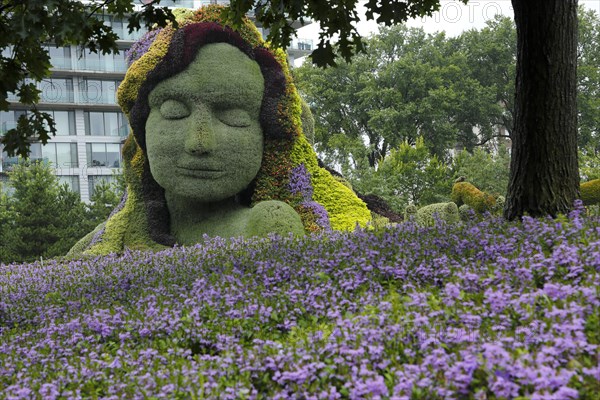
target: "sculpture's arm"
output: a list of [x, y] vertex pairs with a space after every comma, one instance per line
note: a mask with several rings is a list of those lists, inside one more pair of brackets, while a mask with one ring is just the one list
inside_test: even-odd
[[65, 256], [71, 258], [81, 256], [88, 247], [92, 241], [97, 232], [98, 232], [104, 228], [107, 222], [103, 222], [97, 226], [94, 230], [90, 232], [76, 243], [69, 251]]

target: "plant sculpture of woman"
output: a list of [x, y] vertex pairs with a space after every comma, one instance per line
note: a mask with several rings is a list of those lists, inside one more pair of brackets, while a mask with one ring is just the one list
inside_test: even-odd
[[102, 254], [121, 251], [125, 248], [155, 249], [176, 244], [192, 244], [201, 241], [203, 235], [228, 237], [241, 236], [265, 236], [270, 233], [302, 235], [307, 232], [331, 229], [353, 229], [357, 223], [364, 226], [370, 218], [369, 211], [353, 192], [319, 166], [314, 152], [302, 132], [300, 100], [287, 69], [286, 56], [282, 51], [269, 49], [254, 26], [248, 20], [236, 31], [221, 22], [222, 7], [210, 6], [179, 16], [179, 28], [169, 27], [149, 33], [130, 51], [131, 64], [118, 92], [119, 103], [129, 118], [131, 131], [123, 150], [125, 180], [127, 184], [127, 195], [106, 222], [79, 242], [70, 253]]

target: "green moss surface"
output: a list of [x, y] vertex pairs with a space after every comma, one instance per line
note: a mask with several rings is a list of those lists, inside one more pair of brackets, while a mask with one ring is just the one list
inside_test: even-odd
[[335, 178], [326, 170], [318, 166], [316, 155], [312, 147], [305, 137], [301, 135], [296, 142], [291, 155], [292, 162], [296, 165], [303, 163], [311, 175], [311, 180], [314, 189], [313, 200], [324, 206], [328, 213], [331, 224], [331, 228], [335, 230], [354, 230], [357, 224], [362, 227], [365, 227], [371, 219], [371, 214], [364, 202], [358, 198], [354, 192]]
[[105, 231], [101, 241], [85, 251], [84, 254], [99, 255], [114, 253], [120, 253], [126, 248], [134, 250], [160, 250], [166, 247], [152, 241], [148, 233], [145, 209], [143, 203], [134, 192], [130, 192], [124, 207], [111, 218], [106, 223]]
[[405, 208], [404, 213], [404, 220], [407, 221], [416, 218], [417, 213], [418, 209], [415, 205], [411, 204], [410, 204]]
[[473, 210], [471, 207], [466, 204], [463, 204], [458, 208], [459, 216], [462, 221], [467, 221], [471, 218], [471, 214]]
[[99, 224], [96, 228], [81, 239], [72, 247], [66, 255], [67, 258], [76, 257], [82, 255], [84, 252], [90, 245], [94, 237], [97, 233], [105, 228], [106, 222], [102, 222], [104, 223]]
[[433, 226], [435, 223], [435, 219], [436, 215], [440, 219], [448, 223], [456, 223], [460, 221], [458, 206], [453, 202], [449, 202], [447, 203], [441, 203], [431, 204], [418, 209], [416, 216], [416, 222], [422, 226]]
[[580, 184], [580, 197], [585, 206], [590, 205], [600, 204], [600, 179], [596, 179]]
[[452, 202], [456, 203], [456, 205], [460, 207], [461, 205], [466, 204], [473, 208], [476, 212], [481, 213], [494, 210], [496, 206], [496, 201], [492, 195], [483, 192], [470, 183], [466, 182], [458, 182], [453, 185], [451, 197]]
[[301, 114], [302, 130], [307, 139], [311, 145], [314, 145], [314, 141], [315, 121], [309, 106], [304, 99], [301, 99], [301, 108], [302, 112]]
[[300, 236], [304, 235], [303, 225], [299, 215], [290, 205], [280, 201], [271, 200], [258, 203], [252, 209], [251, 215], [247, 223], [246, 232], [246, 237], [260, 236], [264, 237], [271, 233], [278, 234], [284, 236], [291, 233], [296, 236]]

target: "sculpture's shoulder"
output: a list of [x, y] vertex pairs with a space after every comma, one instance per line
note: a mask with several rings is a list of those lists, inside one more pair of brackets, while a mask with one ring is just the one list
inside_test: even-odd
[[297, 236], [301, 236], [305, 233], [302, 221], [299, 215], [291, 206], [284, 202], [272, 200], [259, 202], [250, 209], [247, 225], [247, 236], [260, 236], [265, 237], [270, 233], [274, 233], [287, 236], [290, 232]]

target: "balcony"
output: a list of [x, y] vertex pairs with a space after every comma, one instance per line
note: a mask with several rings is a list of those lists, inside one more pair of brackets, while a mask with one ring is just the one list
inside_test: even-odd
[[296, 58], [305, 56], [311, 53], [314, 49], [313, 39], [301, 38], [294, 38], [291, 43], [287, 50], [288, 54]]
[[71, 57], [51, 57], [50, 61], [52, 65], [52, 68], [57, 69], [66, 70], [70, 70], [72, 67]]
[[[178, 1], [170, 0], [162, 0], [159, 5], [160, 7], [181, 8], [193, 8], [195, 7], [194, 0], [176, 0]], [[210, 3], [208, 2], [204, 2], [204, 1], [201, 3]], [[227, 4], [229, 4], [229, 1], [227, 1]]]
[[79, 70], [91, 71], [110, 72], [114, 72], [125, 73], [127, 69], [126, 61], [122, 59], [81, 59], [77, 61], [76, 68]]
[[41, 91], [40, 98], [40, 103], [74, 103], [74, 93], [73, 89], [65, 87], [64, 85], [58, 84], [47, 83], [43, 83], [38, 87]]
[[102, 92], [92, 93], [88, 92], [80, 91], [79, 99], [79, 103], [84, 104], [97, 104], [116, 105], [117, 103], [116, 96], [116, 92]]
[[127, 26], [121, 29], [113, 27], [113, 29], [114, 33], [118, 35], [119, 39], [119, 40], [128, 41], [136, 41], [140, 39], [147, 31], [144, 27], [136, 31], [130, 32], [129, 34]]
[[[66, 89], [58, 85], [52, 86], [48, 85], [38, 88], [41, 90], [40, 97], [40, 103], [49, 103], [53, 104], [60, 103], [74, 103], [74, 93], [72, 89]], [[11, 102], [20, 102], [19, 96], [13, 93], [8, 93], [7, 100]]]

